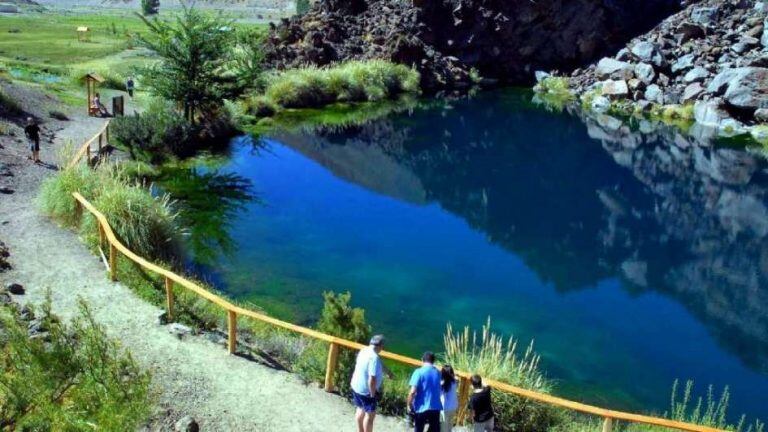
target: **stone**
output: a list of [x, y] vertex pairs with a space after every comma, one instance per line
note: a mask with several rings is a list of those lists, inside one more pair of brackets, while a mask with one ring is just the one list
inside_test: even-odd
[[17, 295], [24, 295], [25, 291], [24, 287], [20, 284], [16, 283], [10, 283], [6, 285], [6, 290], [12, 294]]
[[719, 127], [720, 124], [724, 119], [729, 117], [727, 113], [723, 110], [718, 102], [714, 100], [708, 101], [697, 101], [694, 105], [694, 118], [696, 122], [706, 126]]
[[641, 61], [650, 63], [658, 67], [664, 66], [665, 62], [665, 58], [658, 45], [647, 41], [643, 41], [634, 45], [631, 50], [632, 54]]
[[651, 84], [646, 90], [644, 94], [645, 99], [651, 102], [658, 104], [664, 104], [664, 94], [661, 88], [655, 84]]
[[644, 83], [640, 80], [636, 78], [634, 78], [627, 81], [627, 86], [628, 86], [630, 90], [634, 91], [639, 89], [644, 88]]
[[729, 82], [725, 95], [725, 100], [731, 105], [740, 108], [754, 110], [760, 108], [768, 108], [768, 68], [747, 67], [743, 72], [739, 74]]
[[717, 19], [718, 13], [718, 9], [713, 7], [700, 7], [692, 10], [691, 15], [691, 21], [696, 24], [707, 25], [711, 24]]
[[607, 80], [602, 82], [602, 86], [601, 91], [604, 96], [624, 97], [629, 94], [629, 90], [626, 81], [622, 80]]
[[603, 96], [597, 96], [592, 99], [591, 105], [591, 109], [598, 113], [603, 113], [607, 112], [610, 108], [611, 102], [607, 97]]
[[768, 142], [768, 125], [758, 125], [750, 128], [749, 131], [752, 138], [761, 143], [765, 143]]
[[754, 119], [759, 122], [764, 123], [768, 123], [768, 108], [758, 108], [754, 113]]
[[683, 78], [683, 81], [687, 83], [702, 82], [710, 75], [709, 71], [701, 67], [695, 67], [686, 73]]
[[703, 38], [707, 34], [702, 26], [688, 22], [683, 22], [678, 28], [678, 41], [680, 45], [684, 44], [690, 40]]
[[13, 174], [10, 168], [7, 164], [0, 162], [0, 176], [9, 177], [13, 176]]
[[543, 71], [535, 71], [535, 78], [537, 83], [540, 83], [545, 79], [551, 76], [551, 74], [547, 72]]
[[692, 68], [694, 66], [695, 56], [694, 54], [686, 54], [678, 59], [672, 66], [671, 69], [672, 72], [675, 73]]
[[757, 1], [754, 6], [754, 10], [759, 13], [763, 13], [767, 11], [766, 5], [765, 2], [761, 1]]
[[179, 323], [173, 323], [168, 326], [168, 332], [176, 336], [180, 339], [192, 333], [192, 329], [189, 327]]
[[690, 84], [685, 88], [681, 97], [681, 102], [684, 103], [695, 99], [705, 91], [703, 87], [700, 82], [695, 82]]
[[185, 416], [180, 419], [174, 424], [174, 432], [199, 432], [200, 429], [198, 423], [190, 416]]
[[768, 47], [768, 19], [767, 17], [764, 21], [763, 26], [763, 31], [760, 42], [761, 42], [762, 46], [767, 47]]
[[757, 39], [749, 36], [743, 36], [736, 44], [732, 45], [730, 49], [737, 54], [741, 54], [745, 52], [758, 45], [761, 42]]
[[646, 63], [637, 63], [634, 68], [634, 73], [637, 78], [641, 81], [646, 84], [651, 84], [655, 78], [656, 74], [653, 67]]
[[619, 77], [624, 79], [628, 79], [632, 77], [634, 67], [629, 63], [616, 60], [615, 59], [606, 57], [599, 61], [595, 69], [595, 73], [598, 78], [603, 79], [611, 77]]
[[719, 126], [718, 131], [721, 136], [730, 137], [743, 134], [747, 132], [746, 126], [740, 122], [732, 118], [726, 118], [721, 121]]
[[620, 61], [627, 61], [631, 59], [630, 53], [629, 49], [625, 48], [623, 48], [616, 54], [615, 58]]
[[728, 68], [723, 70], [714, 77], [707, 87], [707, 92], [716, 95], [723, 95], [731, 82], [746, 74], [748, 68]]

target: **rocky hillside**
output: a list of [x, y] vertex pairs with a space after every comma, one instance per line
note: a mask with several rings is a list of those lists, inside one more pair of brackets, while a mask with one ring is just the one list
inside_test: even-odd
[[689, 6], [665, 20], [650, 32], [632, 40], [612, 57], [606, 57], [588, 68], [574, 71], [570, 79], [570, 84], [577, 94], [599, 95], [588, 100], [595, 111], [606, 111], [616, 101], [630, 101], [637, 110], [648, 110], [655, 106], [675, 104], [693, 104], [695, 120], [699, 123], [733, 133], [745, 132], [750, 129], [756, 137], [763, 135], [762, 129], [749, 126], [768, 122], [768, 34], [766, 27], [768, 3], [754, 0], [706, 0]]
[[272, 27], [267, 46], [267, 60], [273, 67], [286, 68], [308, 63], [319, 65], [350, 59], [382, 58], [414, 66], [422, 72], [423, 85], [426, 90], [460, 87], [471, 82], [470, 70], [475, 67], [483, 77], [507, 83], [522, 84], [532, 82], [534, 69], [571, 70], [616, 50], [633, 37], [649, 29], [680, 8], [679, 0], [479, 0], [319, 0], [306, 15], [294, 17]]

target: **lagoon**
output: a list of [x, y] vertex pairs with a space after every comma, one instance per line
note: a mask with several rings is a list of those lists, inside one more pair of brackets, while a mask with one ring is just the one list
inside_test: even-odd
[[761, 156], [717, 142], [701, 142], [672, 128], [645, 123], [623, 125], [609, 118], [594, 118], [532, 105], [529, 91], [505, 90], [457, 100], [403, 103], [381, 118], [348, 124], [290, 128], [262, 135], [237, 137], [226, 156], [194, 163], [159, 185], [187, 207], [181, 218], [191, 227], [187, 247], [193, 270], [235, 298], [247, 300], [281, 318], [311, 326], [320, 311], [323, 291], [351, 291], [354, 305], [364, 308], [373, 330], [387, 335], [393, 349], [414, 356], [427, 349], [440, 351], [446, 323], [479, 329], [490, 317], [494, 330], [517, 337], [523, 346], [533, 342], [548, 376], [557, 381], [556, 394], [617, 409], [664, 412], [674, 379], [694, 379], [699, 392], [730, 385], [731, 413], [768, 418], [768, 165]]

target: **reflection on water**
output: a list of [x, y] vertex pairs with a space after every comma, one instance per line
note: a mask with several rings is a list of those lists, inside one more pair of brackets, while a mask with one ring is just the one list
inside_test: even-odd
[[247, 205], [235, 215], [228, 233], [239, 247], [235, 256], [221, 259], [211, 267], [222, 275], [221, 288], [268, 305], [277, 314], [309, 323], [319, 308], [319, 293], [327, 289], [352, 291], [355, 302], [365, 307], [374, 326], [390, 335], [397, 347], [412, 354], [438, 343], [446, 321], [478, 326], [491, 314], [497, 326], [526, 340], [535, 339], [549, 374], [559, 381], [559, 393], [618, 407], [664, 410], [671, 382], [676, 378], [697, 380], [700, 384], [731, 385], [734, 410], [768, 418], [764, 401], [768, 388], [768, 177], [765, 160], [740, 150], [696, 142], [672, 129], [645, 124], [624, 125], [607, 117], [579, 119], [577, 115], [547, 112], [531, 106], [529, 94], [512, 91], [424, 107], [344, 129], [279, 133], [263, 141], [270, 151], [257, 155], [236, 149], [225, 170], [252, 182], [266, 206]]

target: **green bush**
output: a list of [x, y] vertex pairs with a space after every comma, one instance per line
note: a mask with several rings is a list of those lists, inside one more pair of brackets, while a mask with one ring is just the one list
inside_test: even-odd
[[151, 410], [150, 375], [139, 367], [128, 352], [121, 349], [117, 343], [109, 338], [102, 327], [97, 324], [86, 304], [81, 302], [79, 316], [69, 325], [62, 323], [52, 312], [49, 298], [36, 317], [43, 337], [30, 337], [27, 323], [14, 308], [2, 307], [0, 312], [0, 367], [3, 372], [0, 377], [0, 429], [24, 431], [90, 431], [94, 430], [135, 431], [147, 418]]
[[[137, 254], [150, 260], [159, 259], [167, 261], [174, 261], [180, 256], [180, 233], [176, 224], [176, 214], [171, 210], [168, 199], [164, 197], [153, 197], [147, 189], [138, 185], [131, 185], [118, 181], [104, 183], [91, 203], [105, 216], [117, 237], [130, 249]], [[88, 211], [83, 217], [82, 232], [92, 240], [96, 240], [97, 227], [95, 218]]]
[[4, 90], [0, 88], [0, 112], [7, 115], [18, 115], [22, 113], [22, 110], [20, 106], [17, 101], [10, 97]]
[[[518, 352], [517, 341], [511, 337], [505, 342], [503, 337], [492, 332], [490, 320], [482, 329], [480, 338], [467, 327], [461, 332], [454, 333], [449, 323], [444, 339], [445, 349], [445, 362], [452, 365], [456, 369], [478, 374], [485, 378], [495, 379], [516, 386], [548, 394], [551, 389], [551, 383], [539, 369], [539, 357], [534, 351], [532, 342], [521, 356]], [[509, 394], [496, 391], [493, 396], [498, 426], [503, 430], [510, 430], [522, 432], [536, 432], [548, 429], [562, 422], [563, 414], [561, 410]]]
[[[365, 322], [364, 310], [350, 306], [351, 293], [338, 294], [327, 292], [323, 294], [324, 300], [324, 305], [321, 316], [318, 322], [317, 329], [324, 333], [365, 344], [369, 340], [371, 333], [371, 327]], [[307, 381], [312, 382], [323, 382], [325, 374], [328, 345], [322, 342], [311, 342], [299, 359], [294, 369]], [[357, 353], [351, 350], [344, 349], [339, 352], [338, 366], [334, 380], [338, 389], [344, 394], [348, 393], [350, 381], [354, 366]]]
[[68, 227], [77, 227], [80, 222], [75, 200], [72, 195], [73, 192], [79, 192], [86, 197], [93, 197], [102, 186], [103, 181], [111, 181], [84, 165], [80, 164], [72, 168], [62, 170], [54, 176], [46, 178], [41, 185], [39, 200], [44, 213]]
[[265, 96], [276, 105], [286, 108], [316, 107], [336, 102], [378, 101], [394, 97], [402, 93], [419, 93], [419, 73], [406, 66], [380, 60], [369, 60], [367, 61], [351, 61], [331, 67], [321, 68], [310, 66], [285, 71], [273, 76], [268, 80]]

